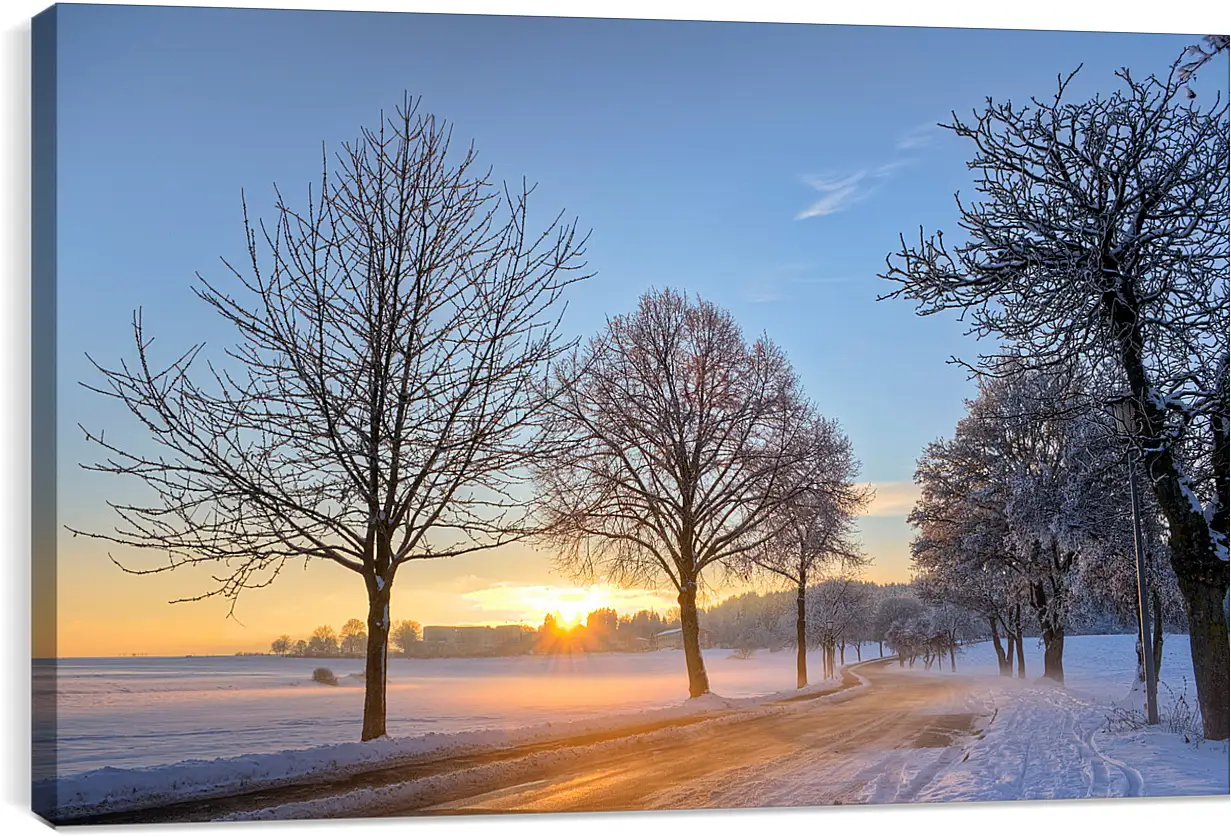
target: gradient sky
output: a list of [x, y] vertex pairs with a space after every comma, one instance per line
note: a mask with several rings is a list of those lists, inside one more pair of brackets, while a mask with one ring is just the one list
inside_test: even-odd
[[[132, 420], [77, 383], [94, 380], [85, 351], [108, 363], [131, 354], [130, 313], [143, 305], [147, 328], [167, 355], [202, 339], [216, 352], [229, 340], [189, 291], [196, 271], [218, 279], [221, 257], [242, 258], [241, 187], [254, 214], [268, 213], [275, 181], [294, 202], [319, 170], [321, 144], [348, 140], [409, 91], [475, 145], [497, 178], [537, 181], [536, 204], [544, 212], [567, 208], [592, 235], [587, 257], [598, 276], [573, 290], [565, 330], [587, 336], [653, 286], [683, 287], [732, 310], [750, 335], [764, 331], [785, 348], [822, 412], [841, 420], [880, 498], [860, 524], [875, 581], [906, 580], [913, 464], [924, 443], [950, 432], [972, 387], [947, 358], [973, 352], [953, 319], [916, 318], [907, 303], [874, 301], [889, 286], [875, 277], [900, 232], [954, 228], [953, 193], [970, 191], [963, 144], [934, 126], [953, 110], [967, 114], [988, 96], [1019, 101], [1053, 92], [1057, 73], [1085, 65], [1072, 90], [1080, 97], [1111, 86], [1117, 66], [1162, 73], [1194, 36], [135, 7], [61, 6], [59, 63], [59, 521], [87, 529], [109, 526], [105, 502], [128, 487], [76, 467], [93, 456], [76, 425], [81, 422], [119, 439], [138, 439]], [[338, 625], [366, 610], [360, 578], [331, 564], [289, 568], [272, 588], [245, 594], [232, 621], [222, 600], [171, 606], [166, 600], [200, 592], [202, 575], [126, 576], [107, 560], [108, 545], [62, 535], [59, 540], [59, 654], [64, 655], [260, 651], [280, 632], [302, 637], [322, 622]], [[673, 604], [667, 591], [579, 590], [551, 569], [550, 556], [518, 547], [403, 569], [393, 593], [393, 616], [428, 623], [538, 622], [545, 611], [611, 603], [621, 610]], [[1226, 85], [1212, 72], [1200, 81], [1205, 96]]]

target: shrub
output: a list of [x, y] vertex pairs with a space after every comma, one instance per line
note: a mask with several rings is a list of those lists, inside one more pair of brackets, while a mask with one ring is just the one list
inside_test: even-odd
[[313, 671], [312, 680], [316, 682], [333, 686], [338, 686], [338, 679], [330, 669], [325, 667], [318, 667]]

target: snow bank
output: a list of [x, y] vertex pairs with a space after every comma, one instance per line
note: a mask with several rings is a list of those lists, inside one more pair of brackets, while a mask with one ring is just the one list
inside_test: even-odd
[[[984, 719], [961, 759], [917, 794], [920, 801], [957, 801], [1228, 794], [1229, 786], [1227, 743], [1186, 743], [1183, 737], [1160, 728], [1127, 732], [1110, 723], [1114, 707], [1136, 706], [1141, 693], [1132, 690], [1136, 677], [1135, 635], [1067, 637], [1064, 656], [1065, 686], [1042, 680], [1042, 644], [1034, 638], [1026, 639], [1027, 679], [999, 678], [991, 642], [966, 646], [958, 657], [958, 676], [977, 678], [969, 709]], [[1160, 706], [1164, 711], [1181, 696], [1194, 703], [1188, 636], [1167, 636], [1160, 675]], [[947, 666], [931, 675], [949, 675]]]

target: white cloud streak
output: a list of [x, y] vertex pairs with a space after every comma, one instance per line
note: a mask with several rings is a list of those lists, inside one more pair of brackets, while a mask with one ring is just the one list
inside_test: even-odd
[[821, 198], [795, 216], [796, 220], [828, 215], [839, 211], [865, 196], [865, 192], [860, 189], [860, 185], [866, 176], [866, 171], [861, 170], [844, 177], [805, 178], [805, 182], [821, 194]]
[[882, 517], [905, 518], [911, 511], [919, 496], [919, 487], [911, 481], [890, 481], [870, 484], [876, 493], [875, 498], [863, 514], [866, 517]]

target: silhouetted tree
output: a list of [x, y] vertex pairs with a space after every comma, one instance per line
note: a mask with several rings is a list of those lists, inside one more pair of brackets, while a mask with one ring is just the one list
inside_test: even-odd
[[536, 225], [528, 211], [529, 188], [496, 188], [477, 166], [474, 149], [451, 151], [452, 127], [407, 101], [374, 129], [365, 129], [330, 160], [323, 154], [320, 184], [297, 209], [278, 192], [272, 222], [250, 222], [244, 206], [248, 261], [224, 282], [198, 277], [197, 297], [238, 335], [236, 342], [218, 361], [204, 362], [201, 343], [164, 360], [156, 358], [139, 310], [133, 317], [136, 360], [96, 368], [104, 381], [88, 388], [118, 401], [141, 423], [150, 444], [87, 430], [105, 459], [87, 468], [135, 479], [154, 499], [111, 504], [120, 520], [112, 534], [90, 534], [121, 545], [152, 550], [162, 563], [133, 573], [151, 573], [204, 564], [223, 567], [216, 587], [189, 599], [219, 596], [235, 600], [244, 590], [270, 584], [288, 561], [326, 559], [360, 576], [368, 599], [363, 740], [383, 736], [390, 593], [398, 570], [411, 561], [459, 556], [525, 537], [525, 493], [517, 491], [522, 469], [535, 453], [534, 423], [552, 392], [541, 384], [547, 367], [564, 348], [557, 338], [561, 293], [581, 276], [583, 245], [559, 216]]
[[422, 639], [422, 626], [414, 620], [403, 620], [393, 625], [390, 635], [390, 642], [404, 655], [409, 654], [415, 643]]
[[341, 629], [339, 645], [341, 655], [346, 656], [358, 656], [363, 654], [366, 648], [367, 636], [365, 625], [361, 620], [351, 618]]
[[747, 343], [732, 315], [705, 301], [669, 290], [644, 294], [633, 313], [611, 318], [603, 329], [557, 373], [563, 396], [550, 405], [548, 419], [551, 457], [536, 472], [545, 538], [557, 551], [561, 565], [578, 575], [592, 575], [600, 567], [606, 577], [627, 584], [656, 584], [665, 577], [677, 591], [690, 695], [698, 696], [710, 691], [699, 642], [697, 595], [706, 568], [735, 559], [766, 541], [765, 522], [795, 494], [793, 466], [806, 410], [795, 375], [782, 351], [766, 339]]

